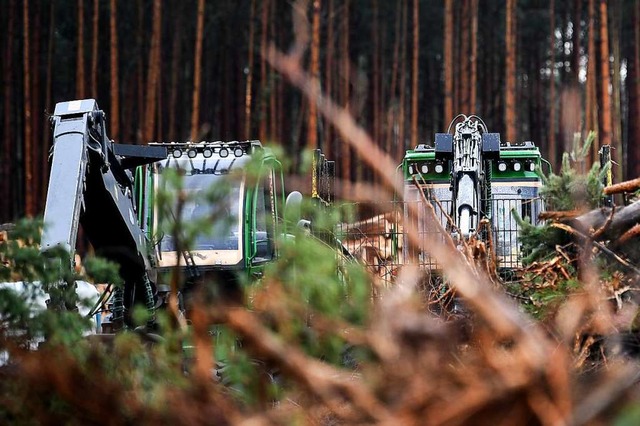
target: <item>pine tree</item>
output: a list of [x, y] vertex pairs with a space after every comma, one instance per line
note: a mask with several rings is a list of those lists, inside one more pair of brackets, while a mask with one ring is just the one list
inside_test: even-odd
[[201, 85], [201, 72], [202, 48], [204, 25], [205, 4], [204, 0], [198, 0], [196, 38], [194, 64], [194, 79], [192, 101], [191, 129], [190, 136], [190, 140], [195, 142], [199, 135], [199, 124]]

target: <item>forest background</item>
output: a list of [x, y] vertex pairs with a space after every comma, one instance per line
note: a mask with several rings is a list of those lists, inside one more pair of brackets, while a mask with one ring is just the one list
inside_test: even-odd
[[[310, 46], [304, 58], [311, 76], [319, 79], [322, 89], [343, 107], [372, 135], [374, 141], [399, 163], [405, 150], [432, 141], [435, 132], [444, 132], [456, 113], [479, 114], [492, 132], [501, 132], [503, 141], [533, 140], [557, 170], [561, 153], [570, 150], [575, 132], [598, 131], [592, 159], [600, 145], [610, 143], [615, 149], [615, 180], [640, 176], [640, 109], [640, 0], [484, 0], [418, 0], [396, 1], [370, 0], [317, 0], [309, 2]], [[3, 0], [0, 9], [1, 88], [0, 117], [0, 224], [24, 215], [35, 216], [43, 211], [49, 171], [48, 156], [52, 142], [48, 118], [57, 102], [92, 97], [108, 115], [108, 135], [117, 142], [140, 144], [157, 141], [262, 139], [263, 143], [281, 145], [293, 158], [294, 174], [302, 148], [322, 147], [328, 158], [337, 160], [338, 177], [344, 182], [375, 181], [374, 174], [307, 100], [268, 64], [263, 53], [271, 43], [287, 51], [293, 40], [292, 2], [277, 0], [153, 0]]]

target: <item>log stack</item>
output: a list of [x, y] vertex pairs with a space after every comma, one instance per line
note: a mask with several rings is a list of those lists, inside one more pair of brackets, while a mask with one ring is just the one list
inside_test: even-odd
[[402, 250], [403, 238], [400, 215], [394, 212], [387, 212], [354, 223], [341, 225], [342, 237], [342, 242], [349, 252], [365, 264], [372, 273], [388, 281], [393, 277], [398, 266], [396, 261], [398, 252]]

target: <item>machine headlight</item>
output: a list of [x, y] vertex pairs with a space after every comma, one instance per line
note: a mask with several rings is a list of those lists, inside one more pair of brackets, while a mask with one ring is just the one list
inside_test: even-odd
[[203, 151], [203, 156], [206, 158], [210, 158], [213, 154], [213, 152], [211, 148], [205, 148]]
[[519, 162], [517, 161], [513, 163], [513, 170], [517, 172], [519, 172], [522, 168], [522, 164]]
[[531, 160], [528, 164], [528, 167], [529, 171], [534, 172], [536, 167], [536, 164], [532, 161]]
[[411, 175], [415, 174], [414, 173], [414, 167], [413, 165], [409, 165], [408, 168], [408, 173]]
[[420, 166], [420, 170], [422, 174], [427, 174], [429, 172], [429, 168], [427, 164], [425, 163], [424, 163]]
[[172, 151], [172, 156], [175, 158], [180, 158], [182, 155], [182, 150], [178, 148], [177, 148]]
[[498, 162], [498, 170], [501, 172], [505, 172], [507, 169], [507, 164], [504, 162]]
[[187, 154], [189, 158], [195, 158], [197, 155], [197, 151], [194, 149], [189, 149]]
[[439, 174], [443, 172], [444, 170], [444, 168], [442, 164], [437, 164], [435, 167], [435, 172]]
[[234, 156], [236, 157], [240, 157], [244, 154], [244, 150], [240, 147], [236, 147], [234, 150]]
[[229, 150], [225, 147], [224, 147], [219, 150], [219, 155], [221, 158], [225, 158], [228, 157], [229, 153]]

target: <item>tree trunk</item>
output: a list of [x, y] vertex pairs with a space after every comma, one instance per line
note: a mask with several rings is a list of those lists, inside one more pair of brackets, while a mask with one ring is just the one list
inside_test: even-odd
[[[146, 118], [145, 117], [146, 112], [145, 89], [145, 76], [148, 82], [149, 76], [145, 74], [144, 63], [144, 54], [142, 52], [137, 62], [138, 62], [137, 79], [138, 101], [136, 105], [132, 105], [126, 101], [124, 109], [136, 107], [138, 118], [136, 122], [136, 126], [132, 129], [132, 133], [135, 133], [135, 138], [138, 143], [145, 143]], [[146, 32], [144, 23], [145, 9], [145, 0], [138, 0], [137, 5], [138, 16], [138, 21], [136, 38], [138, 48], [140, 52], [144, 51], [144, 36]], [[133, 120], [125, 120], [129, 127], [134, 125]], [[129, 116], [123, 113], [124, 118]], [[151, 61], [150, 56], [146, 60]]]
[[33, 167], [32, 150], [33, 152], [31, 109], [31, 69], [29, 43], [30, 36], [29, 17], [29, 0], [24, 0], [23, 7], [23, 73], [24, 107], [24, 158], [25, 180], [25, 212], [26, 216], [31, 217], [35, 214], [34, 196], [33, 187], [33, 176], [32, 171]]
[[[618, 238], [629, 228], [637, 224], [640, 217], [640, 202], [637, 201], [627, 206], [616, 210], [610, 223], [607, 224], [606, 229], [599, 237], [598, 240], [614, 239]], [[607, 223], [611, 216], [611, 208], [602, 207], [604, 208], [598, 208], [583, 214], [570, 221], [575, 228], [583, 233], [588, 234], [590, 229], [597, 230]]]
[[[461, 84], [462, 80], [461, 76], [462, 74], [461, 51], [461, 24], [460, 13], [456, 13], [460, 9], [454, 6], [454, 21], [452, 37], [453, 37], [453, 77], [454, 75], [453, 84], [453, 106], [454, 116], [461, 112]], [[456, 0], [453, 4], [458, 5], [459, 1]]]
[[582, 0], [574, 0], [573, 14], [573, 22], [572, 45], [571, 68], [572, 72], [571, 79], [574, 84], [578, 84], [579, 80], [580, 64], [580, 41], [582, 9]]
[[460, 71], [458, 78], [460, 81], [460, 108], [459, 112], [469, 115], [470, 114], [469, 107], [469, 63], [469, 40], [470, 36], [469, 17], [469, 0], [462, 0], [462, 4], [460, 14], [460, 44], [459, 57]]
[[506, 137], [507, 141], [515, 142], [517, 137], [516, 98], [516, 73], [517, 69], [516, 62], [517, 62], [516, 55], [516, 0], [507, 0], [506, 19], [506, 35], [505, 39], [506, 45], [506, 74], [505, 79], [506, 83], [505, 92], [505, 117]]
[[[319, 81], [319, 62], [320, 40], [320, 20], [321, 0], [313, 0], [312, 5], [312, 29], [311, 48], [310, 53], [311, 57], [310, 72], [311, 79], [314, 81]], [[308, 149], [314, 150], [318, 147], [317, 132], [318, 127], [317, 118], [317, 109], [315, 101], [310, 101], [308, 109], [307, 132], [307, 143], [306, 145]]]
[[453, 34], [453, 0], [445, 0], [444, 19], [445, 20], [444, 27], [444, 125], [447, 126], [453, 118]]
[[[349, 16], [350, 0], [345, 0], [343, 5], [344, 9], [343, 13], [341, 47], [342, 76], [343, 80], [342, 89], [342, 100], [345, 110], [348, 112], [350, 108], [350, 67], [349, 42]], [[344, 191], [349, 198], [351, 188], [350, 184], [351, 178], [351, 154], [349, 145], [346, 141], [341, 140], [342, 177], [345, 184]]]
[[111, 137], [118, 141], [119, 137], [119, 89], [118, 54], [117, 15], [117, 4], [116, 0], [110, 0], [110, 78], [110, 91], [111, 97], [110, 101], [111, 107], [110, 119], [111, 123], [110, 130]]
[[250, 9], [249, 34], [248, 57], [246, 88], [245, 89], [245, 111], [244, 134], [245, 139], [250, 139], [251, 129], [252, 93], [253, 64], [254, 62], [254, 44], [255, 18], [256, 0], [251, 0]]
[[10, 0], [8, 10], [8, 19], [7, 28], [6, 47], [4, 59], [4, 89], [3, 93], [4, 101], [4, 118], [3, 116], [4, 127], [2, 149], [0, 156], [3, 160], [0, 164], [2, 175], [1, 189], [2, 191], [1, 196], [4, 201], [0, 204], [1, 209], [0, 212], [3, 221], [13, 219], [11, 189], [11, 182], [14, 145], [14, 134], [12, 124], [12, 118], [14, 115], [14, 109], [12, 108], [14, 68], [13, 64], [14, 52], [16, 8], [16, 0]]
[[474, 115], [476, 111], [477, 95], [477, 56], [478, 48], [477, 50], [478, 28], [478, 0], [471, 0], [471, 42], [470, 66], [471, 64], [470, 79], [469, 112]]
[[[277, 132], [276, 101], [277, 94], [276, 89], [276, 84], [275, 71], [269, 67], [268, 81], [269, 83], [269, 118], [270, 122], [269, 129], [269, 140], [277, 140], [276, 136]], [[277, 2], [273, 1], [271, 4], [269, 22], [277, 22], [276, 8], [277, 10]], [[276, 31], [277, 25], [271, 25], [269, 29], [269, 40], [276, 40]], [[318, 79], [319, 77], [319, 58], [318, 60]], [[318, 24], [318, 32], [319, 30], [319, 22]], [[316, 123], [317, 121], [317, 113], [316, 115]], [[317, 138], [317, 131], [316, 133], [316, 140]], [[316, 124], [316, 130], [318, 127]]]
[[163, 75], [162, 70], [161, 54], [159, 49], [156, 65], [157, 67], [156, 95], [156, 111], [154, 119], [154, 123], [156, 124], [155, 139], [162, 140], [164, 119], [163, 121], [163, 97], [162, 99], [163, 92], [162, 88], [164, 87], [162, 80]]
[[[634, 14], [635, 18], [634, 31], [634, 37], [635, 39], [634, 48], [635, 79], [636, 111], [639, 116], [640, 114], [640, 0], [635, 0], [635, 10]], [[640, 140], [640, 122], [636, 120], [636, 129], [637, 131], [633, 140]]]
[[[55, 1], [50, 1], [49, 20], [48, 43], [47, 53], [46, 78], [45, 110], [49, 111], [52, 107], [52, 76], [54, 41], [54, 36], [55, 20], [54, 7]], [[40, 201], [43, 206], [46, 201], [46, 190], [49, 177], [49, 166], [48, 157], [49, 149], [52, 145], [51, 126], [45, 124], [43, 138], [41, 143], [43, 147], [40, 162], [40, 167], [42, 171], [41, 178], [41, 186], [43, 190]]]
[[[595, 0], [589, 0], [588, 9], [589, 20], [588, 49], [587, 87], [586, 106], [586, 131], [588, 132], [592, 130], [598, 132], [597, 104], [596, 83], [597, 74], [596, 65], [596, 49], [595, 38], [596, 34], [595, 21]], [[590, 164], [594, 158], [592, 153], [587, 160], [587, 163]], [[599, 146], [598, 142], [599, 134], [594, 141], [594, 145]]]
[[194, 143], [198, 137], [199, 139], [199, 125], [200, 103], [201, 81], [201, 71], [203, 32], [204, 24], [205, 0], [198, 0], [196, 36], [194, 66], [194, 79], [192, 101], [191, 129], [190, 134], [190, 140]]
[[418, 140], [418, 109], [419, 87], [419, 66], [418, 68], [419, 60], [419, 5], [418, 0], [414, 0], [413, 5], [413, 44], [412, 67], [412, 86], [411, 90], [412, 96], [411, 105], [412, 103], [411, 114], [411, 147], [417, 146]]
[[624, 162], [623, 157], [624, 152], [622, 134], [621, 88], [620, 61], [620, 33], [621, 11], [621, 2], [616, 0], [611, 3], [612, 9], [611, 18], [612, 28], [611, 30], [612, 38], [611, 42], [612, 46], [613, 66], [612, 79], [612, 93], [613, 99], [612, 118], [613, 122], [612, 131], [612, 144], [615, 148], [613, 155], [615, 163], [614, 168], [614, 181], [619, 181], [623, 179], [623, 166]]
[[98, 99], [98, 94], [97, 89], [98, 85], [97, 81], [98, 77], [98, 59], [100, 52], [98, 41], [99, 19], [99, 0], [94, 0], [93, 9], [93, 21], [92, 25], [93, 27], [92, 42], [92, 46], [91, 79], [91, 95], [94, 99]]
[[147, 97], [146, 102], [145, 123], [143, 135], [143, 143], [145, 144], [154, 139], [154, 126], [156, 117], [157, 107], [156, 103], [157, 99], [157, 86], [160, 68], [161, 19], [161, 1], [157, 0], [153, 2], [153, 20], [150, 51], [149, 56], [148, 77], [146, 89], [146, 93]]
[[76, 84], [76, 99], [85, 99], [85, 75], [84, 52], [84, 6], [85, 0], [78, 0], [77, 5], [78, 9], [77, 36], [77, 60], [76, 65], [77, 69]]
[[548, 146], [549, 160], [552, 166], [553, 170], [556, 170], [557, 149], [556, 142], [556, 112], [555, 108], [556, 100], [555, 84], [556, 86], [555, 71], [555, 62], [556, 64], [555, 51], [555, 0], [550, 0], [549, 14], [550, 18], [549, 24], [550, 50], [550, 66], [549, 89], [549, 103]]
[[389, 91], [389, 97], [391, 101], [389, 110], [390, 120], [387, 135], [387, 151], [392, 157], [397, 159], [397, 140], [395, 139], [396, 135], [397, 113], [398, 108], [397, 101], [397, 89], [398, 79], [399, 57], [401, 34], [400, 35], [402, 18], [401, 7], [397, 6], [395, 27], [394, 36], [394, 41], [391, 78], [391, 83]]
[[182, 49], [181, 48], [183, 22], [182, 13], [183, 10], [181, 2], [176, 2], [174, 6], [175, 8], [175, 20], [176, 28], [174, 33], [172, 42], [171, 73], [170, 79], [171, 79], [169, 94], [169, 124], [168, 133], [170, 141], [175, 141], [177, 137], [176, 121], [176, 117], [181, 108], [178, 108], [177, 102], [178, 96], [178, 79], [181, 56]]
[[41, 180], [40, 176], [42, 171], [37, 165], [41, 156], [42, 147], [41, 136], [43, 117], [40, 112], [41, 110], [41, 97], [42, 93], [41, 89], [40, 70], [41, 46], [41, 30], [42, 24], [41, 13], [42, 3], [37, 2], [31, 6], [35, 11], [33, 22], [29, 24], [33, 42], [31, 46], [31, 61], [30, 65], [31, 71], [31, 87], [32, 135], [31, 139], [32, 143], [31, 161], [32, 185], [31, 190], [33, 193], [33, 215], [37, 214], [40, 210], [41, 188], [40, 184]]
[[597, 158], [597, 151], [601, 145], [607, 145], [611, 144], [611, 99], [609, 91], [610, 85], [609, 41], [608, 32], [608, 23], [607, 0], [600, 0], [600, 37], [601, 71], [602, 119], [602, 128], [600, 132], [600, 144], [594, 144], [594, 158]]
[[398, 126], [398, 149], [397, 158], [402, 158], [406, 147], [405, 136], [405, 109], [406, 103], [405, 99], [406, 93], [406, 69], [407, 47], [407, 34], [408, 9], [407, 2], [402, 2], [402, 18], [401, 41], [400, 66], [400, 71], [399, 88], [400, 92], [399, 99]]
[[372, 3], [373, 12], [372, 21], [372, 29], [373, 51], [372, 57], [373, 69], [373, 79], [372, 83], [373, 95], [373, 102], [372, 109], [373, 121], [372, 130], [373, 140], [381, 147], [380, 122], [380, 104], [381, 102], [380, 95], [380, 38], [379, 21], [378, 17], [379, 13], [379, 5], [378, 0], [373, 0]]
[[[325, 67], [324, 90], [329, 98], [334, 97], [333, 80], [333, 58], [335, 54], [334, 40], [335, 36], [334, 31], [334, 0], [328, 0], [327, 33]], [[323, 149], [328, 159], [333, 159], [333, 134], [331, 125], [326, 125], [324, 128], [324, 145]]]
[[[267, 118], [266, 91], [268, 83], [267, 80], [267, 66], [266, 61], [263, 55], [261, 55], [260, 69], [260, 73], [259, 108], [259, 136], [260, 140], [265, 140], [267, 133]], [[270, 0], [263, 0], [262, 4], [261, 27], [261, 51], [266, 52], [267, 45], [269, 6]]]

